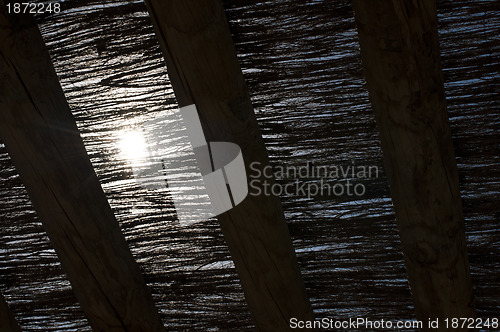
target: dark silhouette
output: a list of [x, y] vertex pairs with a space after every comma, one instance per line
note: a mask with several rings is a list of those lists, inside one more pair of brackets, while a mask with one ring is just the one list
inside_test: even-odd
[[74, 291], [93, 328], [97, 330], [107, 331], [115, 329], [140, 331], [162, 331], [163, 327], [149, 291], [146, 286], [138, 267], [132, 256], [104, 194], [91, 164], [78, 130], [65, 98], [44, 43], [35, 22], [30, 16], [20, 14], [8, 15], [2, 2], [0, 9], [0, 135], [16, 167], [72, 285]]
[[[261, 168], [269, 165], [268, 157], [238, 61], [224, 11], [219, 0], [190, 0], [181, 2], [167, 1], [146, 1], [167, 65], [168, 72], [180, 107], [196, 103], [207, 141], [226, 141], [236, 143], [241, 147], [248, 172], [250, 162], [258, 162]], [[257, 328], [264, 331], [281, 331], [289, 329], [289, 319], [293, 317], [300, 319], [312, 319], [312, 310], [307, 297], [280, 203], [278, 197], [247, 196], [241, 204], [218, 217], [220, 224], [240, 278], [248, 304]]]
[[466, 246], [461, 202], [458, 183], [457, 166], [452, 143], [446, 108], [438, 42], [436, 2], [432, 0], [417, 1], [353, 0], [361, 50], [362, 60], [372, 106], [379, 131], [384, 157], [385, 168], [387, 172], [409, 280], [418, 318], [426, 323], [428, 318], [475, 317], [474, 305]]
[[3, 294], [0, 293], [0, 331], [5, 332], [20, 332], [21, 330], [16, 319], [14, 315], [8, 306], [3, 295]]

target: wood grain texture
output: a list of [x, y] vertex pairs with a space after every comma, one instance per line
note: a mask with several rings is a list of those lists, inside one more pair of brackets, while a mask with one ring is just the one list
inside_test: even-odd
[[426, 321], [430, 318], [474, 317], [474, 302], [465, 241], [464, 226], [459, 188], [457, 167], [451, 137], [446, 107], [438, 41], [436, 4], [434, 0], [354, 0], [353, 4], [358, 30], [363, 65], [372, 106], [380, 135], [385, 165], [388, 176], [410, 284], [418, 318]]
[[8, 305], [2, 293], [0, 293], [0, 332], [21, 332], [20, 326], [19, 325], [14, 315]]
[[[148, 9], [157, 33], [161, 48], [166, 60], [170, 78], [180, 107], [196, 103], [207, 141], [226, 141], [238, 144], [241, 148], [248, 176], [250, 163], [259, 161], [261, 169], [269, 164], [268, 157], [239, 64], [227, 21], [220, 0], [200, 0], [172, 1], [146, 0]], [[289, 330], [289, 318], [312, 319], [312, 311], [301, 276], [279, 199], [275, 197], [249, 196], [241, 204], [218, 217], [243, 287], [248, 304], [258, 330], [265, 331], [278, 331]]]
[[160, 331], [164, 329], [148, 289], [126, 243], [104, 194], [88, 157], [82, 140], [65, 98], [44, 43], [36, 25], [31, 17], [22, 15], [7, 15], [2, 1], [0, 10], [0, 135], [56, 251], [75, 293], [93, 328], [100, 331]]

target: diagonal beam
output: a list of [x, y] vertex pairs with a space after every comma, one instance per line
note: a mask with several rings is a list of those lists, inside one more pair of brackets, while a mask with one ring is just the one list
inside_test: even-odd
[[72, 285], [74, 292], [94, 329], [104, 331], [118, 330], [123, 331], [162, 331], [163, 327], [151, 296], [103, 192], [88, 156], [53, 67], [47, 50], [34, 20], [29, 16], [17, 14], [8, 15], [3, 0], [0, 4], [0, 135], [18, 171], [36, 210], [46, 230]]
[[418, 318], [427, 322], [427, 318], [457, 318], [474, 317], [474, 305], [466, 246], [462, 208], [459, 190], [457, 166], [452, 143], [446, 107], [438, 41], [436, 0], [353, 0], [364, 70], [372, 107], [379, 130], [385, 165], [389, 180], [409, 280]]
[[[168, 73], [180, 106], [196, 104], [207, 141], [224, 141], [238, 144], [241, 148], [247, 173], [250, 174], [249, 164], [256, 161], [260, 170], [269, 165], [268, 157], [238, 61], [228, 25], [220, 0], [195, 0], [173, 1], [145, 0], [168, 66]], [[258, 329], [264, 331], [278, 331], [289, 330], [289, 318], [312, 319], [312, 312], [299, 269], [279, 199], [275, 197], [249, 195], [242, 203], [218, 217], [220, 224], [240, 278], [250, 310]]]
[[19, 325], [14, 315], [8, 305], [2, 293], [0, 293], [0, 331], [5, 332], [21, 332], [20, 326]]

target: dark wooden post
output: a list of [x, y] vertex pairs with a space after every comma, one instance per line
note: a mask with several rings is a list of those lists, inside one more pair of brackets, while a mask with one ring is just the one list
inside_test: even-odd
[[418, 318], [427, 322], [427, 318], [474, 317], [474, 302], [465, 241], [464, 226], [458, 181], [457, 168], [450, 132], [446, 107], [438, 41], [436, 0], [417, 0], [413, 1], [397, 0], [352, 0], [358, 29], [362, 60], [372, 106], [380, 133], [385, 165], [388, 176], [410, 284]]
[[8, 306], [8, 305], [2, 293], [0, 293], [0, 332], [21, 332], [21, 330], [17, 321], [14, 315]]
[[162, 331], [163, 327], [148, 289], [126, 243], [100, 185], [90, 161], [60, 85], [44, 43], [36, 25], [30, 16], [16, 14], [7, 14], [3, 0], [0, 3], [0, 135], [16, 167], [73, 287], [75, 293], [93, 328], [102, 331]]
[[[226, 141], [238, 144], [241, 148], [248, 176], [250, 163], [259, 162], [259, 170], [268, 165], [268, 157], [238, 61], [228, 25], [220, 0], [195, 0], [173, 1], [146, 0], [147, 5], [168, 67], [168, 72], [180, 107], [196, 103], [207, 141]], [[312, 311], [300, 273], [279, 199], [275, 197], [249, 195], [241, 204], [218, 217], [242, 284], [249, 307], [258, 329], [265, 331], [281, 331], [289, 329], [289, 319], [293, 317], [300, 319], [312, 319]]]

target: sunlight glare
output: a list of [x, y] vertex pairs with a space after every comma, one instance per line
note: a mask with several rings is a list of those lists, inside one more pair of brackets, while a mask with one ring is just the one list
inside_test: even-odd
[[122, 155], [128, 160], [132, 162], [144, 160], [148, 157], [148, 150], [146, 140], [143, 134], [139, 131], [129, 131], [122, 133], [119, 144]]

